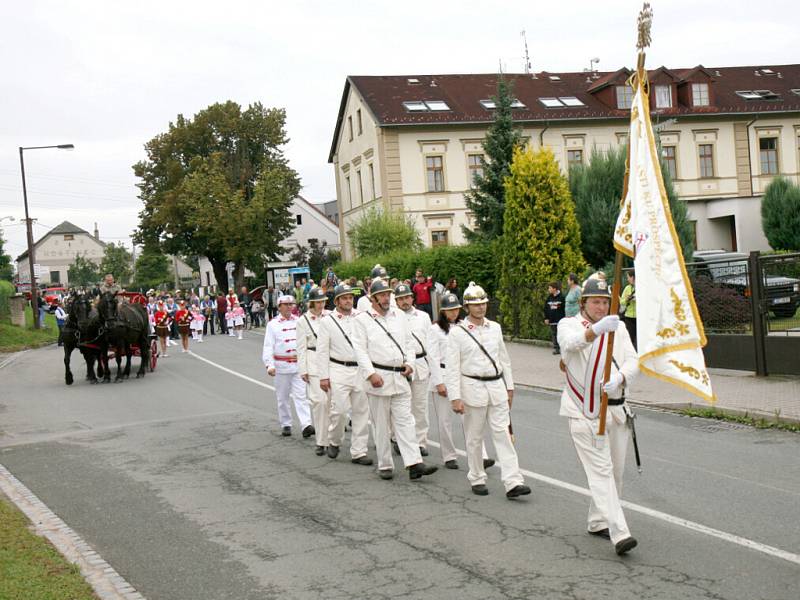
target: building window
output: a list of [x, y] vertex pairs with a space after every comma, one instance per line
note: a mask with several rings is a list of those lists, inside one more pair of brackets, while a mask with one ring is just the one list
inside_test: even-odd
[[671, 86], [667, 85], [655, 85], [655, 90], [656, 108], [672, 108], [672, 95]]
[[768, 175], [773, 175], [778, 173], [778, 164], [777, 147], [778, 141], [776, 137], [761, 137], [759, 141], [760, 156], [761, 174]]
[[353, 141], [354, 137], [353, 131], [353, 127], [352, 116], [348, 116], [348, 123], [349, 137], [349, 141]]
[[583, 149], [573, 149], [567, 151], [567, 157], [568, 169], [571, 169], [573, 167], [583, 165]]
[[714, 177], [713, 144], [699, 144], [699, 156], [700, 178], [710, 178]]
[[352, 206], [352, 192], [350, 179], [349, 175], [345, 177], [346, 185], [347, 199], [348, 205], [348, 209], [353, 207]]
[[50, 275], [49, 279], [51, 284], [59, 284], [60, 282], [60, 271], [50, 271]]
[[632, 105], [633, 93], [632, 88], [626, 85], [621, 86], [616, 86], [616, 90], [617, 106], [620, 109], [630, 109]]
[[356, 171], [356, 173], [359, 196], [359, 203], [363, 203], [364, 199], [363, 190], [363, 183], [362, 179], [361, 170], [360, 169]]
[[297, 225], [301, 225], [302, 223], [302, 215], [300, 214], [296, 214], [295, 216]]
[[427, 191], [432, 192], [440, 192], [444, 191], [443, 156], [427, 156], [426, 159], [427, 183]]
[[374, 167], [371, 162], [368, 167], [369, 169], [370, 186], [371, 196], [372, 201], [377, 198], [376, 190], [375, 186]]
[[670, 177], [673, 180], [677, 179], [676, 146], [664, 146], [662, 149], [662, 154], [663, 162]]
[[470, 185], [474, 185], [476, 176], [483, 177], [484, 171], [484, 154], [469, 154], [468, 157], [469, 181]]
[[72, 234], [65, 234], [63, 237], [64, 241], [70, 241], [74, 240], [74, 235]]
[[692, 85], [692, 100], [693, 106], [709, 106], [709, 88], [707, 83], [697, 83]]
[[448, 237], [448, 230], [435, 230], [431, 232], [431, 244], [433, 247], [440, 246], [445, 246], [449, 244]]
[[357, 124], [358, 136], [362, 135], [363, 132], [362, 115], [361, 109], [357, 109]]

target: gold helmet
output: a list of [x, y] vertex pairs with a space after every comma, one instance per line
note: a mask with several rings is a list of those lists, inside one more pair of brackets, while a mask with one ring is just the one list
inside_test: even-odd
[[591, 297], [599, 297], [611, 299], [611, 295], [606, 277], [603, 272], [597, 272], [587, 278], [583, 285], [581, 292], [581, 300]]
[[463, 303], [464, 305], [488, 303], [488, 296], [483, 288], [471, 281], [463, 293]]

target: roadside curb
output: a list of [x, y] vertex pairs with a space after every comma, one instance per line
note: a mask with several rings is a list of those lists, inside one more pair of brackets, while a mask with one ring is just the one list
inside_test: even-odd
[[23, 484], [10, 473], [4, 466], [0, 463], [0, 490], [26, 515], [33, 525], [36, 533], [48, 539], [59, 552], [70, 562], [78, 566], [83, 577], [91, 586], [101, 600], [146, 600], [87, 543], [74, 531], [70, 528]]

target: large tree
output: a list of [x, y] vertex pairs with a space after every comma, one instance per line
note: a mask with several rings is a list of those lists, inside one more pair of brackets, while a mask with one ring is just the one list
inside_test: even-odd
[[776, 250], [800, 250], [800, 187], [794, 184], [784, 177], [777, 177], [767, 187], [761, 206], [762, 228], [771, 247]]
[[[583, 256], [590, 265], [596, 268], [601, 268], [614, 260], [613, 234], [619, 212], [620, 201], [622, 197], [627, 153], [627, 146], [622, 146], [605, 151], [592, 150], [588, 164], [573, 166], [569, 173], [569, 186], [575, 205], [577, 219], [581, 227], [581, 235]], [[662, 163], [662, 173], [673, 220], [686, 261], [690, 260], [694, 245], [693, 228], [688, 218], [686, 203], [678, 198], [668, 172]]]
[[581, 235], [567, 181], [560, 171], [552, 151], [546, 148], [535, 151], [518, 149], [515, 152], [509, 175], [505, 181], [506, 209], [501, 247], [500, 284], [498, 292], [504, 324], [514, 333], [526, 337], [541, 337], [547, 329], [543, 324], [542, 308], [549, 282], [564, 281], [569, 273], [582, 271], [584, 264], [581, 249]]
[[514, 100], [513, 91], [508, 81], [500, 74], [497, 83], [497, 93], [493, 100], [495, 104], [493, 124], [488, 129], [483, 145], [486, 155], [483, 167], [483, 173], [478, 172], [475, 176], [472, 189], [464, 195], [467, 208], [474, 214], [475, 228], [471, 229], [461, 226], [468, 241], [490, 241], [502, 236], [505, 206], [505, 197], [504, 180], [508, 175], [515, 148], [521, 145], [521, 130], [513, 125], [512, 106]]
[[129, 284], [132, 273], [132, 255], [121, 243], [118, 245], [112, 243], [107, 245], [104, 251], [104, 255], [99, 267], [99, 273], [104, 274], [109, 273], [113, 275], [117, 284], [124, 286]]
[[0, 280], [12, 281], [13, 276], [12, 257], [5, 253], [4, 247], [5, 241], [2, 235], [2, 230], [0, 230]]
[[136, 238], [139, 243], [156, 244], [168, 254], [206, 255], [223, 290], [227, 287], [226, 263], [233, 262], [236, 285], [242, 285], [245, 267], [262, 270], [265, 257], [272, 260], [281, 250], [279, 243], [294, 229], [289, 207], [300, 189], [299, 176], [289, 165], [282, 148], [288, 140], [285, 131], [285, 111], [254, 103], [244, 110], [233, 101], [211, 105], [188, 120], [181, 114], [167, 130], [146, 143], [147, 160], [134, 164], [134, 172], [141, 180], [139, 187], [144, 205]]
[[165, 283], [169, 283], [172, 278], [168, 257], [164, 254], [156, 247], [152, 245], [145, 245], [137, 259], [135, 265], [135, 274], [133, 288], [138, 289], [145, 290], [158, 287]]
[[68, 280], [70, 286], [86, 287], [98, 282], [100, 276], [96, 264], [78, 253], [68, 271]]

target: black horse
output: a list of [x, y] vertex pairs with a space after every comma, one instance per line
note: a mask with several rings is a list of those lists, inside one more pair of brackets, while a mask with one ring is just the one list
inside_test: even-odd
[[[68, 316], [62, 331], [62, 338], [64, 350], [65, 378], [65, 383], [70, 386], [73, 382], [73, 376], [70, 367], [70, 362], [72, 351], [78, 348], [83, 356], [87, 366], [86, 379], [93, 383], [97, 383], [97, 377], [103, 377], [102, 365], [99, 359], [99, 346], [97, 342], [103, 334], [97, 312], [92, 309], [90, 297], [82, 295], [74, 294], [67, 299], [66, 306]], [[98, 366], [96, 376], [94, 365], [96, 361]]]
[[[110, 381], [110, 374], [108, 368], [108, 348], [114, 348], [117, 367], [116, 383], [130, 376], [132, 348], [133, 343], [139, 346], [141, 362], [136, 378], [144, 377], [149, 360], [149, 320], [145, 307], [135, 303], [128, 303], [118, 304], [115, 296], [110, 291], [101, 295], [98, 305], [100, 320], [105, 330], [104, 344], [101, 348], [101, 358], [104, 362], [105, 372], [104, 382]], [[121, 368], [121, 358], [124, 353], [126, 357], [126, 365], [124, 373]]]

